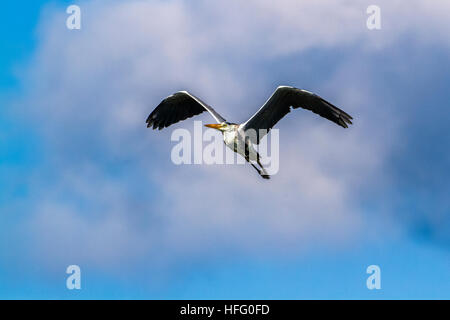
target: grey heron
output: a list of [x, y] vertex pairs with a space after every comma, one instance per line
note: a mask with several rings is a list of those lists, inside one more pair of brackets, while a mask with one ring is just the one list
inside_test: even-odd
[[148, 128], [161, 129], [206, 111], [214, 118], [217, 123], [204, 125], [222, 132], [225, 145], [240, 155], [257, 170], [258, 174], [265, 179], [270, 179], [268, 174], [260, 161], [260, 155], [252, 144], [259, 144], [264, 135], [293, 108], [296, 109], [300, 107], [311, 111], [345, 128], [352, 123], [352, 116], [315, 94], [308, 91], [289, 86], [279, 86], [271, 96], [252, 117], [244, 123], [240, 124], [228, 122], [210, 106], [187, 91], [181, 91], [173, 94], [163, 100], [148, 117], [146, 121]]

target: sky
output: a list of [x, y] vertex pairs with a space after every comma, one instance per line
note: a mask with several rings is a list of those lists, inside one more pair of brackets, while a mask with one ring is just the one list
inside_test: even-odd
[[[48, 299], [450, 299], [450, 194], [448, 111], [450, 71], [450, 4], [445, 0], [384, 1], [303, 1], [299, 0], [201, 1], [114, 1], [94, 0], [86, 1], [35, 1], [24, 6], [12, 0], [1, 9], [0, 105], [0, 299]], [[261, 180], [250, 166], [216, 165], [174, 165], [170, 160], [172, 128], [156, 132], [145, 128], [145, 118], [164, 97], [183, 89], [194, 93], [232, 122], [244, 122], [279, 85], [289, 85], [315, 92], [354, 116], [354, 125], [345, 130], [304, 110], [296, 110], [277, 124], [280, 137], [280, 171], [269, 181]], [[81, 8], [81, 30], [68, 30], [66, 8], [73, 3]], [[68, 290], [66, 267], [77, 264], [81, 270], [81, 290]], [[381, 30], [368, 30], [366, 7], [376, 4], [381, 10]], [[366, 268], [375, 264], [381, 269], [381, 290], [368, 290]], [[194, 129], [193, 118], [172, 127]], [[209, 121], [208, 114], [195, 119]]]

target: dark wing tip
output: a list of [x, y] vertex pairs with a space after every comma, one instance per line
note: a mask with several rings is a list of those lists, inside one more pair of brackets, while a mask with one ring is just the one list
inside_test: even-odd
[[179, 91], [169, 96], [160, 102], [160, 103], [146, 119], [147, 128], [159, 129], [160, 130], [173, 124], [199, 114], [207, 110], [198, 99], [193, 97], [192, 95], [185, 91]]
[[341, 118], [338, 119], [338, 124], [344, 128], [348, 128], [348, 126], [346, 122]]
[[154, 123], [153, 119], [154, 120], [153, 118], [152, 120], [153, 115], [153, 111], [147, 118], [146, 120], [147, 128], [150, 128]]
[[352, 119], [354, 119], [351, 116], [346, 113], [342, 113], [344, 114], [340, 114], [340, 118], [344, 121], [345, 125], [345, 128], [348, 128], [348, 125], [353, 125]]
[[354, 123], [350, 120], [353, 120], [352, 116], [351, 116], [347, 113], [324, 99], [316, 95], [314, 95], [318, 98], [319, 98], [322, 103], [324, 103], [329, 106], [337, 119], [337, 123], [335, 120], [336, 123], [344, 128], [348, 128], [348, 125], [352, 125]]
[[352, 118], [343, 114], [339, 114], [338, 119], [338, 124], [344, 128], [348, 128], [348, 125], [352, 125], [353, 124], [351, 120]]

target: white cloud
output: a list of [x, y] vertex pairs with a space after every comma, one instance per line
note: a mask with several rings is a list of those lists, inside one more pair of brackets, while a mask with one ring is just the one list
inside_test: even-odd
[[[368, 119], [374, 112], [366, 102], [369, 96], [374, 104], [378, 99], [371, 90], [371, 83], [361, 81], [361, 73], [352, 79], [346, 71], [351, 64], [340, 66], [322, 86], [333, 93], [341, 106], [355, 116], [355, 126], [348, 130], [342, 130], [301, 111], [293, 119], [281, 121], [281, 171], [269, 182], [262, 182], [249, 167], [173, 167], [169, 161], [170, 151], [169, 135], [145, 129], [144, 119], [161, 98], [177, 90], [189, 89], [222, 111], [225, 116], [252, 114], [256, 102], [265, 100], [274, 88], [268, 85], [272, 81], [259, 69], [272, 61], [313, 48], [337, 48], [354, 45], [366, 50], [386, 46], [410, 29], [411, 22], [417, 15], [413, 8], [422, 8], [427, 20], [433, 19], [433, 28], [445, 26], [448, 20], [441, 11], [421, 2], [411, 2], [406, 9], [398, 2], [379, 1], [383, 11], [383, 36], [372, 34], [365, 28], [365, 5], [359, 1], [233, 1], [198, 1], [191, 5], [181, 1], [82, 2], [83, 29], [79, 32], [66, 30], [61, 22], [65, 12], [49, 12], [41, 31], [41, 41], [32, 70], [31, 115], [40, 122], [50, 150], [50, 163], [56, 171], [56, 184], [47, 190], [38, 190], [43, 195], [31, 222], [33, 231], [43, 252], [55, 259], [64, 259], [69, 255], [101, 265], [160, 251], [181, 255], [233, 247], [248, 251], [279, 250], [306, 249], [313, 243], [333, 244], [347, 241], [359, 233], [364, 224], [357, 196], [367, 181], [380, 174], [392, 143], [380, 142], [387, 134]], [[381, 120], [391, 115], [389, 109], [376, 114]], [[117, 162], [126, 167], [119, 170]]]

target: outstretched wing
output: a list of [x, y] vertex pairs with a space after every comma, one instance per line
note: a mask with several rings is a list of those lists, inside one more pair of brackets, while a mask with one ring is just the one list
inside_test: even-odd
[[168, 126], [199, 114], [205, 111], [208, 111], [218, 124], [226, 121], [223, 117], [218, 114], [214, 109], [193, 95], [185, 91], [180, 91], [168, 97], [162, 101], [148, 117], [146, 121], [148, 128], [153, 127], [153, 129], [161, 129]]
[[276, 90], [261, 108], [245, 123], [240, 126], [240, 130], [245, 131], [253, 129], [256, 135], [249, 135], [253, 143], [259, 143], [263, 136], [280, 120], [289, 113], [292, 107], [295, 109], [300, 107], [311, 111], [347, 129], [348, 124], [352, 124], [352, 117], [345, 112], [318, 96], [310, 92], [292, 87], [286, 86], [279, 86]]

